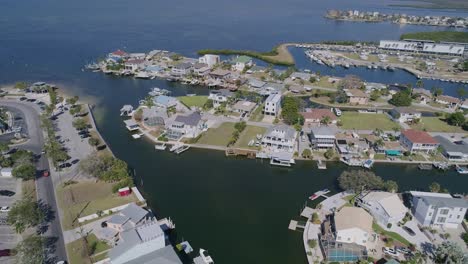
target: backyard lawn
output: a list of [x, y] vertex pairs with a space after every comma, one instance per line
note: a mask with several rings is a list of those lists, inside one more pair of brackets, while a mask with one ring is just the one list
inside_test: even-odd
[[251, 115], [249, 119], [250, 121], [261, 122], [264, 116], [263, 112], [264, 104], [261, 104], [261, 105], [257, 107]]
[[405, 246], [409, 246], [411, 243], [407, 240], [397, 233], [389, 231], [387, 231], [377, 224], [378, 223], [373, 222], [372, 227], [375, 232], [381, 234], [386, 235], [384, 236], [389, 237], [396, 241], [397, 241], [405, 245]]
[[457, 133], [462, 133], [466, 132], [460, 127], [452, 126], [448, 124], [444, 121], [438, 117], [422, 117], [419, 123], [417, 124], [411, 125], [412, 128], [420, 130], [424, 130], [430, 132], [438, 132]]
[[197, 142], [199, 144], [213, 145], [220, 146], [227, 146], [231, 137], [231, 136], [235, 129], [234, 128], [235, 123], [226, 122], [228, 123], [222, 123], [219, 127], [215, 128], [209, 128], [208, 131], [204, 132], [200, 138]]
[[112, 183], [88, 181], [84, 182], [81, 182], [64, 187], [60, 186], [56, 190], [59, 205], [63, 212], [62, 225], [64, 230], [68, 230], [77, 226], [77, 218], [93, 214], [100, 210], [105, 210], [109, 209], [132, 202], [136, 202], [138, 201], [133, 194], [125, 197], [121, 197], [112, 193]]
[[400, 128], [399, 124], [392, 121], [384, 114], [372, 114], [353, 112], [343, 112], [342, 116], [340, 117], [342, 124], [341, 128], [346, 129], [371, 130], [378, 128], [384, 130], [393, 130], [393, 128]]
[[[104, 253], [98, 254], [109, 249], [111, 247], [106, 243], [97, 239], [97, 237], [93, 234], [87, 235], [87, 244], [83, 238], [76, 240], [66, 245], [69, 258], [71, 264], [91, 263], [97, 261], [101, 258], [108, 255]], [[92, 257], [92, 261], [90, 261], [90, 257], [88, 254], [92, 256], [95, 255], [99, 255], [96, 258]]]
[[247, 126], [243, 132], [241, 134], [238, 140], [234, 146], [236, 147], [243, 148], [249, 148], [254, 149], [258, 147], [253, 146], [249, 147], [248, 144], [252, 139], [256, 140], [256, 135], [259, 134], [263, 135], [265, 133], [266, 129], [267, 128], [262, 127], [252, 126]]
[[192, 106], [199, 107], [203, 107], [203, 106], [206, 102], [208, 99], [208, 97], [206, 96], [200, 96], [196, 95], [198, 96], [182, 96], [177, 98], [184, 104], [189, 107], [194, 107]]

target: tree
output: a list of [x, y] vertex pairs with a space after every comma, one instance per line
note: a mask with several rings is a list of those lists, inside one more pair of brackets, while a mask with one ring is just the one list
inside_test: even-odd
[[328, 116], [324, 116], [320, 121], [321, 124], [327, 125], [331, 122], [331, 118]]
[[420, 88], [424, 87], [424, 83], [422, 79], [418, 79], [416, 83], [416, 87]]
[[461, 236], [465, 243], [468, 245], [468, 232], [466, 232], [461, 235]]
[[310, 149], [304, 149], [302, 153], [302, 157], [305, 158], [309, 159], [310, 158], [312, 154]]
[[317, 240], [315, 239], [309, 239], [308, 242], [309, 247], [312, 249], [316, 248], [317, 246]]
[[446, 119], [447, 123], [454, 126], [460, 126], [464, 124], [466, 120], [465, 121], [465, 117], [463, 113], [464, 112], [456, 112], [454, 113], [448, 114], [447, 118]]
[[87, 122], [83, 118], [79, 118], [75, 120], [74, 120], [72, 124], [74, 128], [75, 128], [79, 130], [85, 129], [87, 126]]
[[370, 99], [373, 101], [375, 101], [379, 99], [381, 95], [380, 91], [376, 90], [373, 90], [370, 95]]
[[398, 186], [397, 182], [390, 180], [389, 180], [384, 183], [384, 189], [389, 192], [396, 193], [398, 190]]
[[12, 172], [12, 175], [17, 178], [20, 178], [24, 180], [30, 180], [35, 178], [36, 170], [35, 166], [31, 164], [23, 164], [14, 168]]
[[449, 241], [445, 241], [437, 247], [435, 251], [436, 259], [435, 258], [436, 263], [463, 263], [464, 258], [465, 258], [463, 250], [460, 247], [456, 242]]
[[459, 98], [463, 100], [465, 97], [467, 93], [468, 92], [464, 89], [466, 88], [460, 87], [456, 89], [456, 91]]
[[370, 171], [358, 170], [352, 170], [350, 171], [345, 171], [340, 175], [338, 179], [339, 185], [341, 189], [349, 191], [353, 191], [357, 193], [363, 190], [363, 189], [368, 190], [376, 190], [381, 189], [384, 185], [382, 178], [381, 178]]
[[330, 148], [324, 153], [324, 157], [327, 159], [331, 159], [335, 154], [334, 150], [332, 149], [334, 148]]
[[25, 229], [29, 227], [33, 227], [39, 224], [44, 221], [45, 217], [44, 213], [39, 206], [37, 202], [27, 198], [23, 198], [23, 199], [16, 202], [12, 207], [8, 214], [7, 219], [7, 224], [14, 226], [17, 233], [22, 233]]
[[19, 150], [17, 151], [11, 155], [11, 158], [13, 162], [16, 166], [24, 164], [31, 164], [33, 160], [33, 156], [32, 152], [25, 150]]
[[88, 139], [88, 143], [92, 146], [96, 147], [97, 146], [100, 144], [100, 140], [98, 138], [92, 137]]
[[123, 161], [116, 158], [110, 155], [98, 155], [95, 153], [91, 154], [80, 162], [80, 169], [85, 173], [89, 175], [97, 178], [104, 181], [113, 182], [119, 181], [130, 177], [128, 173], [128, 168], [127, 164]]
[[214, 104], [213, 105], [213, 101], [212, 99], [208, 99], [203, 106], [204, 111], [205, 110], [208, 110], [212, 108], [213, 108]]
[[397, 106], [410, 106], [412, 102], [412, 99], [409, 92], [407, 91], [400, 91], [395, 94], [392, 97], [389, 101], [390, 104]]
[[432, 94], [436, 97], [440, 95], [442, 95], [443, 91], [443, 89], [439, 87], [432, 87], [431, 90]]
[[0, 153], [5, 153], [9, 151], [9, 147], [8, 143], [2, 142], [0, 142]]
[[143, 118], [143, 109], [139, 108], [134, 114], [133, 116], [134, 118], [137, 122], [141, 122]]
[[45, 263], [44, 256], [44, 247], [47, 239], [37, 235], [31, 235], [18, 244], [16, 248], [17, 253], [18, 263], [29, 264], [40, 264]]
[[434, 182], [429, 186], [429, 190], [432, 192], [433, 192], [437, 193], [440, 192], [441, 188], [440, 184], [436, 182]]
[[319, 216], [317, 212], [315, 212], [312, 214], [311, 221], [311, 222], [315, 224], [319, 224], [320, 222]]
[[299, 124], [303, 125], [304, 121], [304, 120], [303, 116], [299, 113], [299, 106], [300, 104], [297, 98], [293, 97], [285, 97], [283, 101], [282, 111], [281, 112], [281, 116], [286, 124], [290, 125]]
[[71, 105], [75, 105], [79, 99], [79, 97], [78, 96], [74, 96], [70, 98], [68, 98], [66, 99], [66, 103]]
[[80, 105], [75, 105], [71, 107], [69, 111], [72, 116], [73, 114], [73, 116], [80, 113], [82, 110], [82, 106]]

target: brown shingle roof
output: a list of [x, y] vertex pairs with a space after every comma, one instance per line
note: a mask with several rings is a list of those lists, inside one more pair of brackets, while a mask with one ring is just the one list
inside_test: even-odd
[[426, 132], [417, 130], [409, 129], [407, 130], [403, 130], [402, 133], [407, 139], [414, 143], [433, 144], [437, 144], [438, 142], [431, 136]]
[[326, 109], [313, 109], [310, 111], [301, 113], [304, 118], [307, 119], [316, 119], [320, 120], [325, 117], [329, 117], [332, 120], [336, 120], [336, 117], [330, 110]]

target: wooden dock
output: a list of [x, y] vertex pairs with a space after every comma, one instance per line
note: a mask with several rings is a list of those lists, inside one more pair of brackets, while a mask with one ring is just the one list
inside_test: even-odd
[[303, 217], [307, 218], [311, 218], [313, 213], [314, 213], [315, 210], [312, 208], [306, 206], [302, 211], [300, 215]]
[[299, 229], [303, 229], [303, 230], [305, 229], [305, 225], [295, 220], [291, 220], [289, 224], [288, 229], [295, 231], [295, 230], [299, 228]]
[[256, 155], [257, 151], [255, 150], [242, 149], [234, 148], [228, 148], [227, 150], [226, 148], [225, 155], [228, 156], [246, 156], [247, 158], [254, 159], [256, 158]]

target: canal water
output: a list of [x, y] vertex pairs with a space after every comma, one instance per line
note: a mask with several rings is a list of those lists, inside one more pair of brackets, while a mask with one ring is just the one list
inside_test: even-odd
[[[362, 40], [397, 39], [402, 33], [426, 30], [443, 30], [444, 28], [418, 26], [401, 26], [388, 23], [376, 24], [337, 22], [323, 19], [324, 12], [332, 8], [404, 12], [408, 14], [466, 16], [466, 13], [455, 11], [391, 8], [386, 5], [396, 1], [356, 1], [340, 0], [320, 1], [299, 0], [285, 1], [241, 0], [233, 2], [226, 0], [207, 0], [202, 2], [141, 0], [137, 2], [114, 0], [68, 2], [56, 0], [32, 1], [3, 1], [0, 13], [0, 84], [9, 84], [20, 80], [53, 82], [67, 88], [67, 92], [80, 95], [95, 104], [97, 125], [115, 154], [136, 170], [138, 184], [144, 183], [142, 189], [151, 206], [158, 215], [171, 217], [176, 224], [179, 237], [189, 240], [195, 248], [202, 247], [209, 250], [217, 263], [306, 263], [300, 233], [289, 231], [287, 227], [290, 219], [297, 216], [309, 195], [319, 189], [326, 188], [336, 191], [336, 177], [347, 168], [340, 164], [329, 165], [327, 171], [318, 171], [313, 162], [300, 162], [292, 169], [274, 168], [262, 161], [226, 158], [222, 152], [192, 149], [178, 157], [166, 152], [156, 152], [152, 144], [144, 139], [134, 140], [127, 134], [118, 110], [125, 104], [136, 104], [154, 86], [170, 89], [175, 96], [189, 93], [208, 94], [207, 88], [196, 88], [159, 80], [138, 80], [108, 76], [80, 70], [83, 65], [117, 48], [135, 52], [163, 49], [173, 50], [188, 56], [196, 56], [196, 50], [204, 48], [226, 48], [268, 50], [274, 45], [285, 41]], [[453, 192], [466, 192], [468, 179], [453, 172], [421, 171], [412, 166], [388, 165], [377, 165], [372, 169], [383, 178], [396, 180], [402, 190], [424, 189], [435, 180]], [[415, 77], [402, 71], [388, 72], [355, 68], [349, 71], [369, 81], [392, 83], [416, 83]], [[300, 67], [343, 76], [349, 72], [340, 69], [328, 69], [309, 62], [300, 50], [292, 50]], [[441, 83], [447, 94], [452, 94], [454, 89], [446, 83]]]

